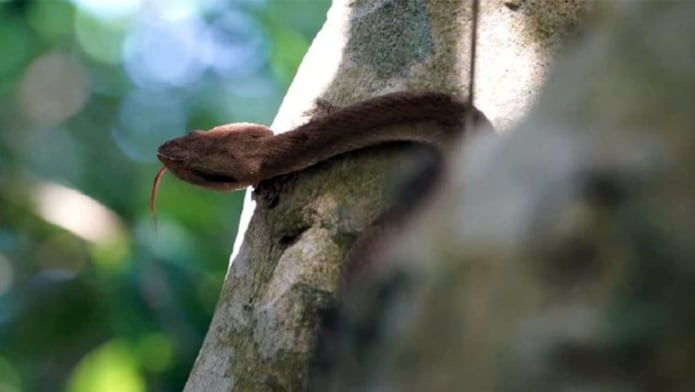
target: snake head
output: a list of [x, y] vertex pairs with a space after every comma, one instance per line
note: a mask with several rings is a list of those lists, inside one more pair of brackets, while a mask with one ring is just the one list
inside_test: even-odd
[[216, 190], [232, 190], [244, 188], [260, 181], [259, 171], [264, 141], [273, 135], [272, 131], [262, 125], [246, 123], [235, 123], [216, 127], [207, 132], [196, 131], [184, 136], [167, 141], [159, 147], [157, 154], [158, 158], [168, 170], [177, 177], [192, 184]]

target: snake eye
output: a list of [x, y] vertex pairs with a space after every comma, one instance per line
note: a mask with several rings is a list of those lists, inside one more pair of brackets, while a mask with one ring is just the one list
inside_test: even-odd
[[207, 182], [214, 183], [235, 183], [239, 181], [234, 177], [229, 175], [216, 173], [206, 172], [198, 170], [191, 170], [191, 174], [196, 176]]

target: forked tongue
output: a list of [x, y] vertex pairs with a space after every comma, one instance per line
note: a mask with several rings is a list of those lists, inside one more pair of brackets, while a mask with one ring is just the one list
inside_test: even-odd
[[156, 232], [157, 231], [157, 227], [156, 204], [156, 198], [161, 179], [163, 175], [167, 170], [166, 166], [162, 166], [157, 173], [154, 179], [149, 202], [149, 206], [150, 212], [154, 226]]

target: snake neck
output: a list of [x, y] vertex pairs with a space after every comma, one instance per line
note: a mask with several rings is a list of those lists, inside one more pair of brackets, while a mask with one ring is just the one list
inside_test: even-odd
[[[264, 158], [260, 166], [261, 177], [268, 178], [300, 170], [341, 154], [358, 149], [390, 142], [406, 141], [429, 144], [442, 153], [456, 145], [464, 132], [464, 120], [467, 108], [464, 103], [446, 94], [400, 92], [369, 99], [316, 118], [294, 130], [268, 138], [263, 146]], [[481, 112], [475, 111], [473, 120], [479, 125], [488, 122]]]

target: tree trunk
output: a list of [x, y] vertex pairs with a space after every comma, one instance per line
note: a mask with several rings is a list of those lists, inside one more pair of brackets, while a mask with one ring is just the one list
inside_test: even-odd
[[[356, 238], [387, 207], [389, 190], [385, 188], [399, 163], [417, 164], [407, 146], [386, 146], [354, 152], [322, 163], [302, 172], [267, 181], [248, 194], [244, 214], [249, 226], [240, 232], [244, 239], [229, 268], [209, 330], [186, 386], [187, 391], [305, 390], [309, 382], [308, 376], [322, 312], [334, 304], [338, 276], [344, 256]], [[401, 90], [424, 90], [445, 92], [463, 98], [467, 97], [471, 11], [470, 2], [458, 0], [335, 0], [327, 20], [307, 54], [272, 126], [275, 131], [285, 131], [332, 107], [348, 105], [370, 97]], [[548, 61], [546, 50], [557, 46], [557, 37], [564, 35], [581, 9], [572, 3], [553, 1], [555, 9], [543, 8], [533, 2], [504, 2], [491, 0], [482, 2], [480, 25], [477, 94], [478, 107], [488, 113], [493, 123], [505, 127], [521, 116], [533, 96], [532, 92], [544, 77]], [[535, 35], [534, 17], [542, 13], [544, 20], [559, 20], [547, 35]], [[504, 65], [499, 63], [500, 52], [508, 58]]]
[[592, 18], [592, 28], [557, 63], [532, 112], [505, 137], [481, 139], [469, 145], [459, 159], [448, 193], [418, 229], [402, 239], [391, 257], [384, 259], [389, 271], [351, 293], [353, 302], [342, 305], [343, 330], [332, 337], [335, 352], [351, 354], [338, 357], [317, 390], [456, 391], [692, 391], [695, 356], [695, 248], [692, 237], [695, 230], [695, 38], [695, 2], [638, 2], [607, 5], [610, 9]]

